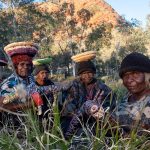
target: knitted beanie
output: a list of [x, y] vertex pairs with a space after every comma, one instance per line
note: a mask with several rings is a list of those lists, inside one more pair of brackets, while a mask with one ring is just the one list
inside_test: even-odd
[[90, 71], [91, 72], [96, 73], [96, 68], [94, 64], [90, 61], [83, 61], [76, 64], [77, 74], [78, 75], [79, 75], [84, 72], [86, 71]]
[[35, 67], [35, 68], [33, 72], [34, 77], [35, 76], [41, 71], [45, 70], [49, 72], [49, 69], [47, 65], [38, 65], [36, 66]]
[[134, 53], [131, 53], [124, 58], [121, 64], [119, 71], [119, 75], [122, 79], [124, 73], [128, 72], [129, 71], [136, 71], [150, 73], [150, 59], [144, 55], [140, 53], [136, 52], [132, 52]]

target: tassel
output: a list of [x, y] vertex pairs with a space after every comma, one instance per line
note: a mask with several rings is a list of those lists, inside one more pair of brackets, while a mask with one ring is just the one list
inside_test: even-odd
[[37, 112], [38, 110], [37, 114], [40, 115], [42, 114], [42, 109], [43, 101], [39, 93], [37, 92], [36, 92], [31, 95], [31, 96], [37, 108]]

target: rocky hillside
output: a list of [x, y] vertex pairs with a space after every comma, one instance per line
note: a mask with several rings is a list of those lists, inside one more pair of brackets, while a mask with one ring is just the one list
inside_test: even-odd
[[[102, 36], [106, 39], [106, 42], [109, 37], [109, 32], [110, 34], [112, 28], [117, 26], [124, 21], [120, 15], [107, 3], [103, 0], [56, 0], [52, 0], [48, 2], [36, 3], [22, 7], [11, 9], [13, 8], [5, 9], [0, 15], [0, 27], [1, 25], [0, 31], [1, 35], [3, 35], [1, 39], [3, 39], [3, 43], [9, 43], [14, 41], [27, 40], [32, 40], [41, 44], [43, 41], [43, 50], [47, 49], [47, 52], [43, 51], [44, 55], [50, 55], [56, 54], [59, 52], [64, 52], [70, 50], [69, 43], [74, 42], [77, 50], [81, 51], [87, 48], [85, 44], [89, 35], [102, 24], [106, 23], [111, 25], [111, 29], [107, 28], [109, 31], [101, 35], [101, 29], [98, 29], [98, 36]], [[100, 37], [101, 42], [104, 40]]]
[[[71, 38], [76, 43], [80, 43], [80, 49], [86, 49], [85, 46], [85, 41], [89, 34], [96, 28], [103, 23], [110, 24], [114, 27], [119, 26], [120, 23], [124, 22], [124, 21], [120, 15], [107, 3], [103, 0], [61, 0], [57, 3], [47, 2], [39, 3], [35, 4], [37, 10], [41, 12], [43, 14], [56, 14], [52, 16], [60, 17], [62, 12], [62, 16], [65, 16], [65, 21], [62, 22], [62, 25], [57, 28], [56, 29], [53, 33], [53, 39], [55, 44], [54, 44], [52, 48], [54, 51], [54, 53], [56, 53], [56, 49], [59, 49], [61, 44], [61, 50], [65, 49], [66, 47], [66, 41], [68, 42], [70, 39], [69, 35], [70, 30], [67, 29], [70, 27], [66, 26], [69, 25], [73, 26], [73, 30], [77, 29], [76, 30], [75, 33], [79, 28], [80, 32], [78, 34], [74, 34]], [[34, 33], [35, 38], [37, 35], [37, 38], [39, 34], [37, 31], [35, 35]]]
[[[73, 6], [74, 8], [71, 7], [71, 5], [66, 6], [69, 7], [70, 11], [68, 10], [66, 13], [67, 16], [71, 15], [70, 14], [71, 9], [74, 9], [74, 14], [73, 16], [79, 23], [83, 21], [82, 20], [78, 13], [79, 11], [83, 9], [87, 10], [87, 14], [89, 10], [89, 12], [91, 16], [89, 20], [88, 21], [89, 26], [95, 26], [100, 24], [104, 22], [109, 23], [110, 23], [114, 26], [118, 25], [118, 23], [124, 21], [114, 9], [107, 3], [103, 0], [60, 0], [60, 2], [59, 4], [67, 3], [68, 4], [74, 4]], [[56, 12], [60, 11], [60, 8], [58, 4], [57, 3], [47, 2], [43, 2], [45, 3], [36, 4], [37, 8], [44, 13], [49, 13]], [[81, 14], [83, 15], [87, 15], [86, 12], [85, 14]]]

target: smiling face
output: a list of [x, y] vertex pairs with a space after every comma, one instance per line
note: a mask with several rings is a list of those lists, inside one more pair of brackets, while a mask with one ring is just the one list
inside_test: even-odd
[[141, 93], [146, 90], [147, 90], [147, 85], [145, 81], [145, 77], [144, 73], [135, 71], [130, 71], [132, 72], [127, 72], [123, 74], [123, 78], [122, 76], [124, 86], [128, 89], [129, 92], [133, 94], [137, 94]]
[[16, 68], [16, 71], [19, 76], [23, 78], [25, 78], [29, 75], [31, 74], [32, 70], [32, 64], [30, 62], [26, 61], [23, 61], [19, 62], [19, 63]]
[[80, 79], [81, 79], [83, 83], [88, 84], [92, 81], [94, 77], [94, 73], [89, 71], [84, 71], [84, 72], [80, 74]]

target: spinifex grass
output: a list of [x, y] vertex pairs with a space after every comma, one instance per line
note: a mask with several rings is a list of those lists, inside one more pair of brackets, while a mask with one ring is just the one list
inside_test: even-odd
[[[36, 112], [33, 109], [26, 112], [27, 116], [21, 123], [21, 125], [18, 129], [12, 128], [11, 133], [6, 125], [0, 130], [0, 150], [47, 150], [58, 149], [65, 150], [69, 149], [74, 141], [73, 142], [74, 137], [70, 142], [65, 141], [62, 132], [60, 128], [60, 116], [57, 105], [57, 98], [55, 98], [55, 103], [53, 107], [54, 119], [54, 124], [52, 129], [51, 130], [47, 130], [41, 131], [39, 127], [39, 123], [36, 116]], [[112, 125], [110, 121], [109, 120], [109, 113], [108, 113], [105, 118], [100, 121], [97, 121], [96, 134], [97, 135], [93, 135], [90, 128], [88, 129], [84, 128], [82, 125], [84, 133], [85, 131], [84, 137], [79, 137], [77, 143], [75, 143], [76, 147], [79, 146], [79, 143], [84, 143], [84, 145], [78, 150], [102, 150], [106, 149], [111, 150], [148, 150], [150, 146], [150, 139], [148, 135], [146, 135], [138, 136], [136, 130], [132, 132], [129, 135], [125, 136], [123, 135], [119, 126], [120, 125]], [[120, 86], [119, 87], [116, 91], [120, 91], [118, 96], [119, 100], [124, 92]], [[145, 131], [145, 133], [150, 134], [150, 131]], [[107, 135], [109, 131], [110, 135]]]

